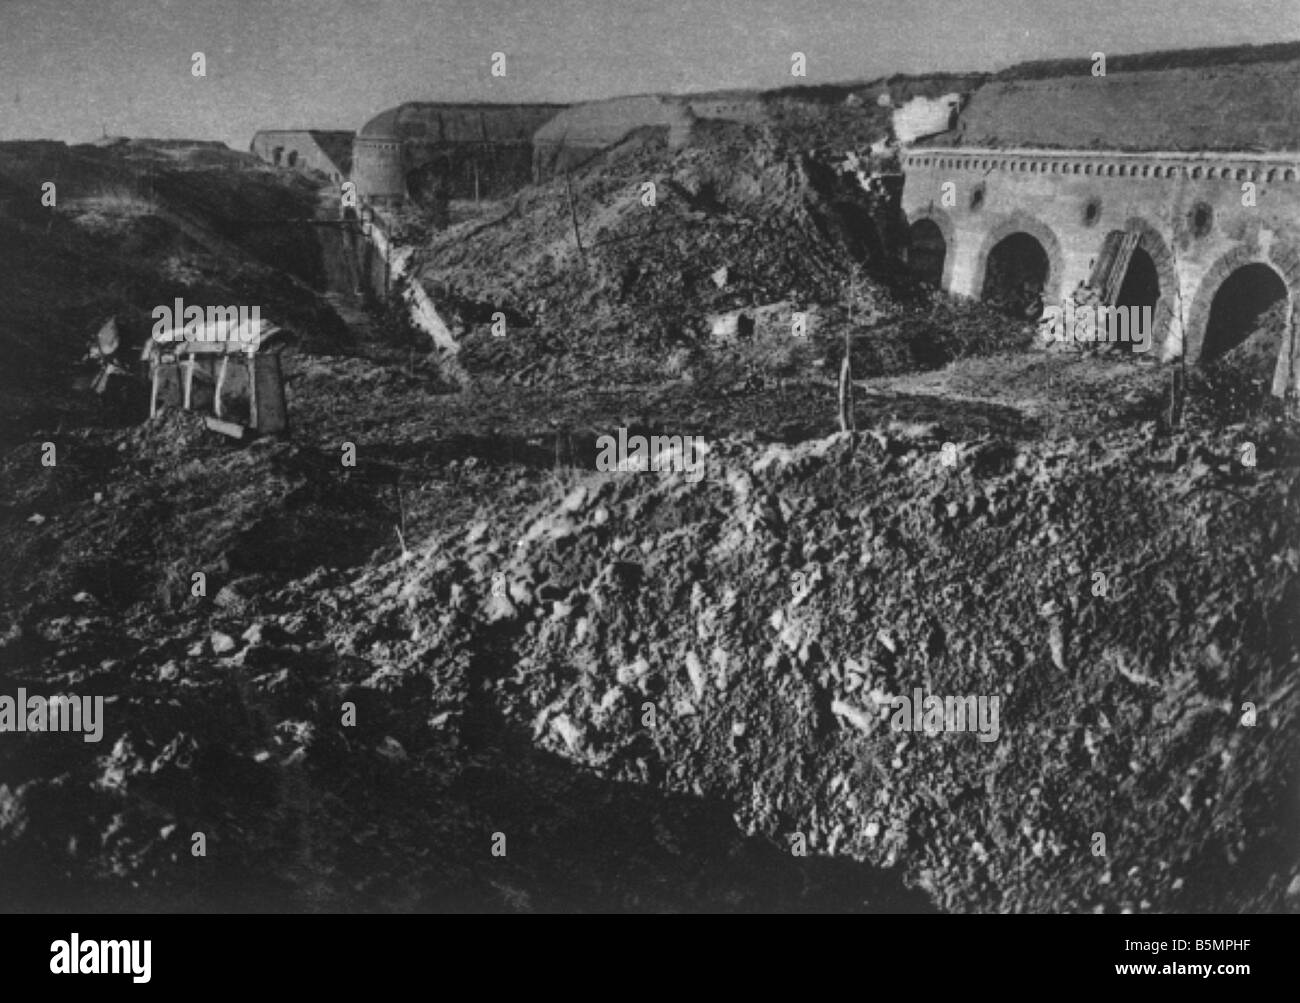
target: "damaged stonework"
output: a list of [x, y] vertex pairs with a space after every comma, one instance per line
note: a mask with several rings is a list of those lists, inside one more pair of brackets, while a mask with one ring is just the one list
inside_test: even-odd
[[773, 338], [808, 337], [815, 328], [817, 317], [815, 309], [796, 306], [788, 301], [779, 301], [774, 303], [734, 310], [708, 316], [712, 337], [722, 342], [731, 342], [751, 338]]
[[382, 221], [376, 219], [373, 208], [367, 206], [363, 215], [364, 221], [362, 230], [375, 252], [385, 264], [389, 288], [404, 285], [400, 295], [407, 304], [410, 318], [415, 327], [427, 334], [438, 348], [450, 352], [459, 352], [459, 345], [450, 328], [440, 315], [434, 303], [410, 268], [414, 248], [396, 248], [385, 231]]
[[234, 438], [243, 438], [247, 430], [259, 433], [286, 433], [290, 427], [279, 353], [285, 344], [282, 329], [259, 318], [252, 330], [240, 330], [240, 336], [226, 338], [232, 333], [219, 324], [202, 324], [181, 328], [165, 328], [155, 332], [145, 346], [141, 356], [150, 366], [150, 416], [156, 415], [164, 404], [204, 413], [208, 427]]
[[962, 106], [962, 95], [954, 92], [933, 99], [920, 96], [893, 110], [891, 122], [894, 134], [899, 144], [908, 145], [924, 137], [945, 132], [951, 129]]

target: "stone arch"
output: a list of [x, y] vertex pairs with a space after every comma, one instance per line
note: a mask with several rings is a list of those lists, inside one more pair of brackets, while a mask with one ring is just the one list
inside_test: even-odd
[[1277, 274], [1286, 290], [1289, 302], [1288, 319], [1291, 331], [1295, 332], [1300, 308], [1300, 252], [1274, 244], [1269, 247], [1267, 253], [1245, 245], [1234, 247], [1218, 259], [1205, 274], [1198, 287], [1188, 316], [1184, 342], [1185, 359], [1198, 364], [1202, 354], [1212, 307], [1216, 296], [1226, 281], [1235, 273], [1246, 266], [1258, 264], [1267, 266]]
[[1148, 256], [1154, 266], [1159, 285], [1160, 297], [1154, 312], [1152, 337], [1153, 349], [1157, 349], [1164, 343], [1174, 316], [1179, 287], [1174, 256], [1160, 231], [1143, 217], [1133, 216], [1125, 221], [1124, 228], [1126, 232], [1139, 234], [1137, 248]]
[[998, 218], [986, 233], [977, 256], [972, 286], [977, 296], [981, 295], [986, 282], [988, 259], [994, 248], [1004, 239], [1017, 233], [1024, 233], [1034, 238], [1046, 254], [1048, 265], [1048, 271], [1043, 284], [1043, 299], [1045, 303], [1059, 303], [1059, 289], [1063, 273], [1063, 256], [1060, 242], [1053, 230], [1037, 218], [1026, 213], [1017, 211]]
[[955, 257], [954, 253], [956, 234], [956, 228], [949, 213], [936, 206], [932, 205], [918, 210], [907, 219], [910, 238], [911, 229], [923, 221], [927, 221], [937, 226], [944, 243], [944, 253], [942, 268], [941, 288], [950, 290]]

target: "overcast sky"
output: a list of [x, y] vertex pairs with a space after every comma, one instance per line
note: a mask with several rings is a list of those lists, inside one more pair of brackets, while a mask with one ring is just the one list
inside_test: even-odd
[[[508, 0], [0, 0], [0, 138], [51, 138], [82, 142], [108, 134], [220, 139], [242, 149], [261, 127], [357, 128], [377, 111], [408, 100], [571, 101], [642, 92], [776, 86], [860, 79], [901, 71], [995, 69], [1024, 59], [1063, 58], [1197, 46], [1300, 40], [1300, 0], [1130, 0]], [[790, 74], [793, 51], [807, 54], [807, 81], [795, 81]], [[191, 76], [191, 55], [205, 52], [207, 77]], [[506, 53], [506, 77], [490, 75], [492, 53]]]

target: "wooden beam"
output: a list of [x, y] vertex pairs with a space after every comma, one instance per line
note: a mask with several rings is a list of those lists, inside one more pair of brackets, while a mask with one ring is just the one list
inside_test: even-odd
[[241, 439], [244, 437], [245, 427], [237, 423], [224, 420], [209, 416], [205, 416], [204, 420], [207, 427], [211, 430], [216, 431], [236, 439]]
[[273, 352], [262, 356], [254, 382], [257, 386], [256, 397], [258, 404], [258, 413], [256, 427], [260, 433], [267, 434], [288, 431], [288, 421], [286, 400], [278, 353]]
[[246, 356], [247, 360], [247, 369], [249, 392], [249, 426], [254, 429], [258, 428], [258, 407], [256, 354], [251, 353]]
[[214, 402], [214, 411], [217, 418], [223, 417], [222, 400], [222, 395], [227, 374], [229, 355], [222, 355], [216, 383]]

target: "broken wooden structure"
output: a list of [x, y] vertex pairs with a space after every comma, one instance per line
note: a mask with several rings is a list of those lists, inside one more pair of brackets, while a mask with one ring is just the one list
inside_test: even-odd
[[250, 433], [265, 434], [288, 432], [287, 406], [279, 354], [285, 343], [281, 328], [256, 320], [252, 329], [202, 325], [155, 334], [146, 344], [144, 355], [149, 362], [151, 383], [150, 416], [166, 405], [204, 413], [207, 427], [239, 439]]

